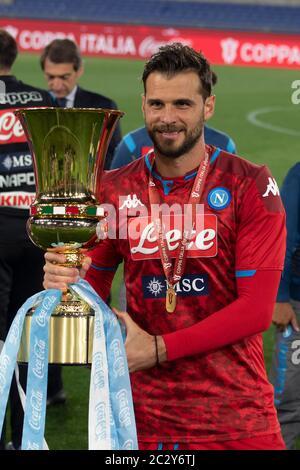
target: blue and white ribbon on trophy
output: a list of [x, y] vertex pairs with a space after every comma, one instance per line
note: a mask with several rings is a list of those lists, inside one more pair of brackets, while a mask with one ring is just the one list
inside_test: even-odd
[[[134, 450], [138, 448], [136, 430], [129, 375], [126, 356], [120, 325], [116, 317], [88, 283], [84, 279], [70, 286], [95, 310], [92, 364], [91, 372], [89, 408], [89, 449], [98, 450]], [[17, 373], [17, 358], [26, 312], [39, 303], [32, 316], [30, 336], [30, 358], [29, 356], [26, 396], [18, 383], [21, 401], [25, 411], [22, 442], [22, 450], [39, 450], [48, 448], [44, 438], [46, 410], [48, 363], [49, 323], [51, 315], [61, 298], [61, 291], [52, 289], [37, 294], [29, 298], [18, 311], [10, 329], [0, 355], [0, 434], [2, 430], [12, 377], [15, 367]]]

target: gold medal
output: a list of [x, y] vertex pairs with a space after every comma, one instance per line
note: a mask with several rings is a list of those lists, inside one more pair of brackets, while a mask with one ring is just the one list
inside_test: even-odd
[[175, 311], [176, 307], [176, 293], [174, 287], [170, 286], [167, 288], [166, 297], [166, 309], [168, 313], [172, 313]]

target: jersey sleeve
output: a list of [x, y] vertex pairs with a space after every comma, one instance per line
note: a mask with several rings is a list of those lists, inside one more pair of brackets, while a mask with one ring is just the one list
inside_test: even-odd
[[266, 167], [262, 167], [259, 171], [256, 177], [249, 185], [243, 196], [240, 206], [238, 220], [239, 219], [236, 249], [236, 276], [239, 277], [253, 275], [256, 270], [282, 270], [284, 262], [286, 240], [285, 213], [276, 181]]
[[108, 239], [99, 242], [99, 245], [90, 252], [89, 255], [92, 259], [92, 264], [86, 275], [86, 279], [92, 286], [105, 302], [108, 297], [113, 279], [119, 264], [122, 260], [122, 258], [118, 253], [117, 247], [115, 245], [114, 240]]
[[192, 326], [168, 334], [162, 335], [166, 346], [168, 360], [172, 360], [193, 355], [206, 353], [243, 340], [254, 335], [259, 334], [269, 328], [271, 322], [275, 299], [280, 278], [280, 271], [274, 271], [268, 270], [267, 272], [261, 271], [257, 271], [254, 276], [241, 278], [237, 279], [237, 287], [238, 297], [235, 301]]

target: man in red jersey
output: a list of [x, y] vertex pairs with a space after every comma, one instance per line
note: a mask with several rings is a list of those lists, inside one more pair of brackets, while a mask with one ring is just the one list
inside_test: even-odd
[[[124, 259], [124, 275], [127, 292], [128, 312], [115, 312], [128, 330], [125, 345], [129, 365], [140, 449], [285, 449], [273, 402], [273, 391], [265, 371], [261, 333], [269, 327], [285, 252], [285, 217], [276, 182], [266, 167], [257, 165], [204, 143], [203, 124], [213, 115], [215, 98], [212, 94], [212, 72], [208, 62], [203, 55], [186, 46], [177, 43], [161, 47], [146, 63], [143, 75], [144, 93], [142, 106], [146, 125], [154, 145], [154, 151], [124, 167], [104, 174], [101, 199], [117, 211], [116, 223], [109, 219], [110, 233], [91, 253], [92, 261], [87, 257], [81, 272], [53, 264], [64, 262], [64, 254], [46, 253], [44, 287], [65, 289], [68, 283], [76, 281], [83, 274], [102, 298], [106, 300], [117, 265]], [[183, 211], [188, 222], [180, 228]]]

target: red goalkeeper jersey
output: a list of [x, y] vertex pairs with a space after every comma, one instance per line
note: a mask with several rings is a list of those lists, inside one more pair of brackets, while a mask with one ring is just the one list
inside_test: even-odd
[[[210, 158], [210, 166], [201, 200], [204, 208], [201, 220], [188, 244], [187, 257], [184, 273], [177, 287], [177, 310], [170, 314], [166, 312], [165, 301], [167, 284], [161, 262], [157, 240], [150, 215], [148, 188], [150, 170], [155, 179], [162, 201], [169, 205], [178, 204], [182, 206], [188, 201], [196, 171], [174, 179], [162, 178], [152, 166], [153, 154], [104, 175], [102, 199], [107, 205], [110, 234], [92, 252], [92, 266], [87, 274], [87, 279], [103, 298], [107, 298], [113, 273], [120, 262], [124, 259], [124, 275], [127, 292], [127, 310], [135, 322], [150, 334], [165, 335], [197, 324], [237, 299], [237, 278], [255, 276], [256, 271], [282, 270], [285, 251], [284, 213], [276, 182], [266, 167], [253, 164], [246, 160], [207, 145]], [[165, 362], [157, 367], [130, 374], [139, 440], [145, 441], [182, 442], [218, 441], [230, 439], [243, 439], [257, 435], [278, 432], [279, 428], [273, 403], [273, 389], [266, 377], [261, 334], [256, 334], [233, 344], [214, 350]], [[170, 215], [171, 222], [166, 229], [166, 237], [171, 257], [175, 259], [181, 234], [176, 222], [176, 216]], [[239, 313], [246, 320], [251, 313], [245, 310]], [[114, 207], [116, 218], [115, 224], [110, 204]]]

